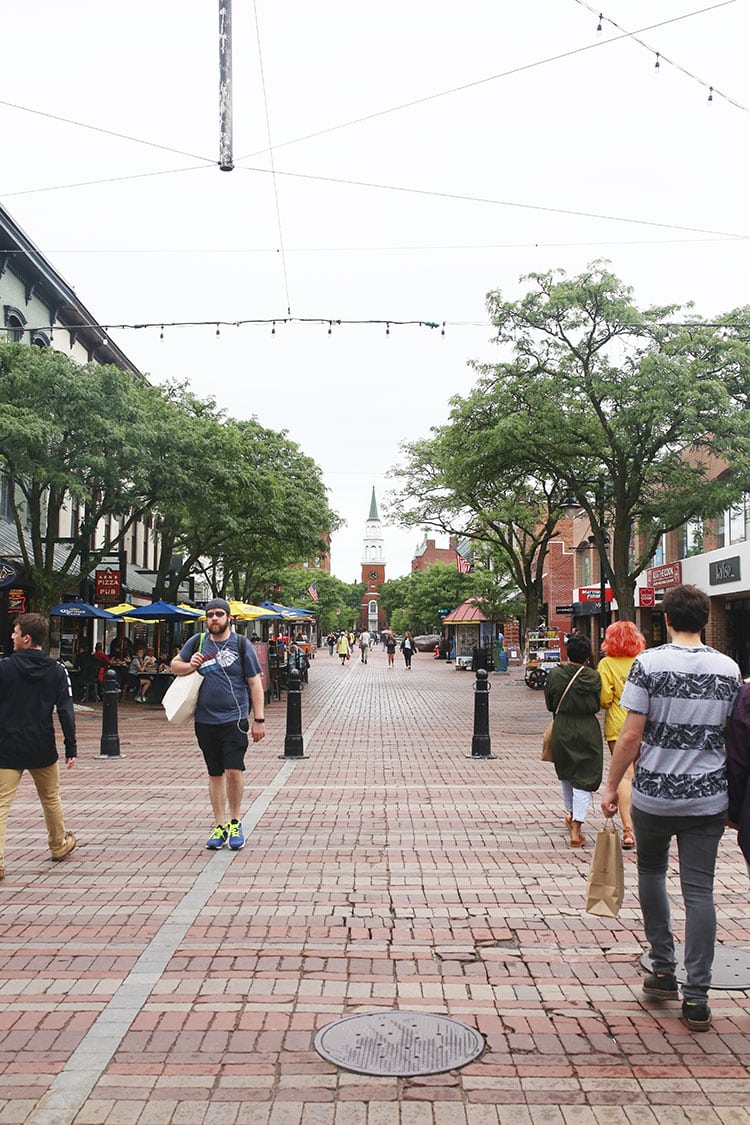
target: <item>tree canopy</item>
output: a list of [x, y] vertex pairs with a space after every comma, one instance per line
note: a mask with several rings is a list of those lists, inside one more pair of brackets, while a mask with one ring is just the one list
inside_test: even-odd
[[449, 527], [482, 539], [490, 533], [515, 570], [536, 558], [536, 582], [541, 578], [539, 559], [556, 525], [563, 497], [568, 492], [587, 513], [593, 535], [623, 617], [633, 617], [635, 578], [649, 564], [661, 535], [695, 517], [713, 517], [725, 510], [750, 486], [750, 332], [750, 309], [738, 309], [707, 322], [676, 305], [638, 309], [630, 289], [599, 262], [570, 280], [562, 271], [527, 275], [528, 292], [520, 300], [506, 301], [499, 291], [488, 294], [488, 308], [504, 358], [493, 364], [472, 363], [480, 378], [469, 397], [453, 399], [448, 423], [433, 430], [431, 440], [406, 446], [405, 467], [398, 472], [408, 480], [400, 498], [407, 518]]

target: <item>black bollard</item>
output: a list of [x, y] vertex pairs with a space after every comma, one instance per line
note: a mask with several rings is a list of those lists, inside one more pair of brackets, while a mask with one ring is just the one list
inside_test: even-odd
[[103, 709], [102, 714], [102, 732], [100, 746], [100, 758], [121, 758], [118, 730], [118, 706], [120, 690], [118, 678], [114, 670], [110, 669], [106, 672], [102, 686]]
[[298, 668], [292, 668], [289, 673], [287, 696], [287, 723], [285, 739], [283, 759], [300, 759], [305, 758], [302, 732], [301, 709], [301, 685], [300, 674]]
[[489, 715], [488, 698], [490, 687], [486, 668], [478, 668], [476, 674], [476, 682], [474, 686], [474, 726], [471, 758], [491, 759], [495, 757], [491, 752], [491, 743], [489, 731]]

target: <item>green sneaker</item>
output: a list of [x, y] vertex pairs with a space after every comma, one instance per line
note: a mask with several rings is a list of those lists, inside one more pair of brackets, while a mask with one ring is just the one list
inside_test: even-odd
[[206, 843], [206, 848], [212, 850], [217, 850], [222, 849], [226, 841], [228, 833], [223, 825], [217, 825], [209, 837]]
[[233, 850], [238, 850], [244, 847], [245, 841], [242, 825], [238, 820], [234, 819], [227, 822], [225, 828], [228, 838], [229, 848]]

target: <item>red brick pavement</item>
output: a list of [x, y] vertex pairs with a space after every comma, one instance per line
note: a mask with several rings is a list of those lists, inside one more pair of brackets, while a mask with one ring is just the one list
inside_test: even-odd
[[[626, 856], [628, 892], [619, 920], [600, 920], [581, 911], [589, 855], [567, 848], [553, 769], [537, 759], [546, 716], [541, 696], [526, 689], [518, 674], [491, 677], [490, 711], [493, 761], [470, 760], [474, 677], [424, 655], [409, 673], [375, 650], [367, 666], [318, 653], [301, 700], [307, 760], [284, 764], [285, 705], [268, 707], [265, 742], [248, 752], [246, 807], [265, 801], [243, 852], [211, 854], [203, 846], [211, 824], [203, 766], [191, 731], [169, 729], [159, 707], [120, 709], [121, 761], [99, 761], [100, 712], [79, 714], [81, 760], [62, 780], [67, 820], [81, 842], [67, 862], [53, 865], [46, 858], [42, 820], [31, 785], [24, 780], [12, 813], [0, 903], [0, 1123], [249, 1123], [260, 1125], [482, 1125], [512, 1122], [748, 1122], [750, 1020], [746, 992], [713, 992], [715, 1029], [695, 1036], [679, 1021], [679, 1006], [649, 1007], [641, 999], [638, 961], [642, 948], [632, 855]], [[340, 1071], [313, 1051], [315, 1030], [343, 1015], [394, 1007], [446, 1013], [479, 1028], [488, 1046], [477, 1062], [453, 1073], [414, 1079], [377, 1078]], [[720, 941], [750, 949], [750, 895], [732, 833], [721, 846], [717, 883]], [[683, 915], [676, 895], [673, 914], [679, 935]]]

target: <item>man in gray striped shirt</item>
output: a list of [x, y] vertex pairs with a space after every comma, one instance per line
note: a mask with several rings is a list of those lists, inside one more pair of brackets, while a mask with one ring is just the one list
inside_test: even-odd
[[736, 662], [702, 643], [700, 635], [710, 616], [710, 599], [695, 586], [677, 586], [667, 591], [662, 602], [671, 643], [643, 652], [635, 659], [620, 702], [628, 714], [614, 751], [601, 805], [604, 815], [611, 818], [618, 808], [617, 787], [629, 765], [638, 759], [632, 790], [633, 820], [638, 858], [638, 892], [654, 971], [644, 979], [643, 993], [659, 1000], [679, 999], [674, 944], [666, 885], [671, 839], [677, 838], [682, 893], [685, 907], [685, 981], [682, 1012], [691, 1030], [704, 1031], [712, 1025], [708, 999], [716, 935], [716, 916], [713, 891], [716, 858], [728, 807], [725, 726], [743, 682]]

